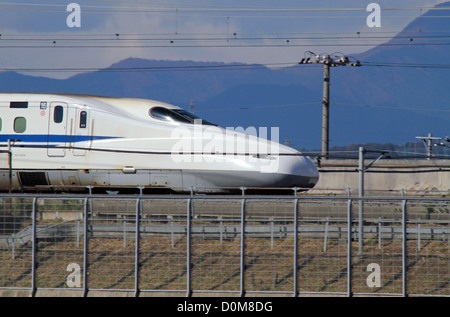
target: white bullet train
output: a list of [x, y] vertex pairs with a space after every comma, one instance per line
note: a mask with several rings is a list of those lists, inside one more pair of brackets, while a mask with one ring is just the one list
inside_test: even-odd
[[62, 94], [28, 93], [0, 93], [0, 191], [56, 190], [69, 191], [89, 188], [106, 189], [149, 188], [168, 189], [175, 192], [221, 193], [243, 188], [312, 188], [318, 181], [319, 175], [316, 167], [309, 159], [293, 149], [260, 137], [222, 128], [205, 121], [178, 107], [153, 100]]

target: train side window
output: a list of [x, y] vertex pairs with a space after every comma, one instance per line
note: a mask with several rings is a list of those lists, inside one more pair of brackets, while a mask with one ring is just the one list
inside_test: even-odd
[[24, 108], [24, 109], [28, 108], [28, 102], [23, 102], [11, 101], [10, 104], [10, 108]]
[[2, 120], [0, 117], [0, 132], [2, 129]]
[[14, 121], [14, 131], [17, 133], [24, 133], [26, 130], [27, 123], [25, 118], [23, 117], [16, 117]]
[[64, 108], [61, 106], [56, 106], [54, 109], [54, 122], [59, 124], [60, 123], [63, 121], [64, 112]]
[[82, 111], [81, 113], [80, 111], [80, 125], [79, 127], [84, 129], [85, 128], [87, 127], [87, 113], [86, 111]]

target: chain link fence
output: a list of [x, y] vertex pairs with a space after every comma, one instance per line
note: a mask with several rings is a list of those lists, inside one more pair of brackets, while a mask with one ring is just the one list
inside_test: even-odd
[[137, 296], [148, 296], [173, 293], [178, 296], [191, 296], [195, 294], [263, 295], [298, 296], [309, 294], [328, 295], [450, 296], [450, 211], [449, 200], [445, 198], [414, 198], [410, 197], [380, 198], [289, 196], [112, 196], [7, 195], [0, 197], [0, 291], [22, 290], [34, 296], [46, 291], [76, 291], [85, 296], [99, 292], [128, 292]]

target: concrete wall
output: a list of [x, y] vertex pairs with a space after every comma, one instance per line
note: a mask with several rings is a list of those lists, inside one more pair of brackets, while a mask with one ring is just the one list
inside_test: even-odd
[[[380, 160], [370, 167], [364, 174], [364, 184], [366, 193], [387, 192], [401, 192], [403, 189], [406, 193], [423, 194], [436, 194], [443, 195], [450, 194], [450, 160]], [[319, 166], [320, 177], [319, 182], [311, 193], [340, 193], [348, 191], [349, 188], [352, 194], [357, 194], [359, 186], [359, 177], [358, 160], [323, 160]], [[374, 160], [365, 160], [365, 167], [366, 167]]]

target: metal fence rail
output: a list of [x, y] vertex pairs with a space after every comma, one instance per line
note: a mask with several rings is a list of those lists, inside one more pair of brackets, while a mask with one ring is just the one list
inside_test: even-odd
[[34, 297], [39, 291], [54, 290], [76, 290], [85, 296], [96, 291], [118, 291], [131, 292], [135, 295], [174, 293], [183, 296], [190, 296], [194, 293], [225, 293], [243, 296], [250, 294], [274, 294], [296, 296], [306, 294], [422, 296], [450, 296], [450, 202], [447, 198], [315, 197], [306, 195], [284, 196], [177, 196], [115, 196], [7, 195], [0, 197], [0, 290], [27, 290]]

